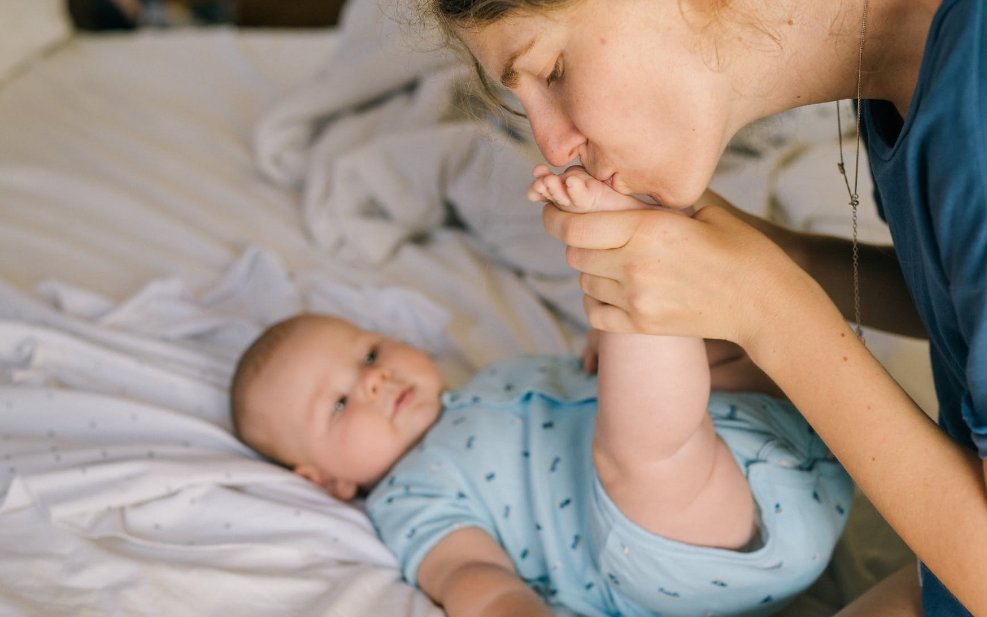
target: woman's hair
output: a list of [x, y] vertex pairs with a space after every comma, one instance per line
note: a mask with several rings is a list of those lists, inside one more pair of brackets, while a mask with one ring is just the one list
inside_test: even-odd
[[438, 26], [447, 43], [453, 48], [457, 48], [469, 57], [481, 86], [484, 98], [491, 108], [499, 108], [517, 116], [525, 117], [523, 113], [518, 112], [505, 103], [497, 91], [497, 87], [491, 83], [476, 58], [470, 54], [461, 40], [459, 32], [465, 30], [478, 30], [504, 18], [524, 14], [542, 14], [569, 8], [582, 0], [422, 0], [425, 12]]
[[437, 18], [444, 31], [454, 34], [455, 29], [468, 29], [481, 28], [506, 17], [524, 13], [545, 13], [569, 7], [581, 0], [429, 0], [433, 15]]

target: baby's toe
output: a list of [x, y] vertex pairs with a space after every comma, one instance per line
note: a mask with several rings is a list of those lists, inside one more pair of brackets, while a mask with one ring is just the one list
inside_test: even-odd
[[539, 179], [552, 174], [551, 169], [547, 165], [543, 164], [538, 164], [533, 168], [532, 174], [534, 177]]
[[574, 207], [580, 211], [591, 211], [597, 209], [597, 205], [599, 198], [596, 191], [592, 190], [592, 185], [588, 184], [583, 178], [576, 176], [570, 176], [565, 181], [567, 192]]
[[550, 197], [553, 202], [560, 206], [567, 207], [572, 207], [572, 203], [567, 190], [562, 181], [557, 175], [550, 175], [542, 179]]
[[534, 202], [551, 201], [544, 183], [540, 178], [531, 183], [528, 188], [526, 193], [528, 200]]
[[564, 180], [568, 180], [570, 178], [578, 178], [588, 183], [596, 181], [594, 177], [581, 165], [573, 165], [568, 168], [560, 175]]

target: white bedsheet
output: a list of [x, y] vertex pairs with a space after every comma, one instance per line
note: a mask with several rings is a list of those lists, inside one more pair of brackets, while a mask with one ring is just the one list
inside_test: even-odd
[[[539, 209], [522, 201], [529, 165], [509, 140], [490, 150], [460, 121], [439, 130], [468, 131], [471, 137], [440, 142], [462, 146], [424, 159], [428, 182], [406, 188], [409, 195], [444, 187], [463, 229], [435, 216], [419, 228], [385, 229], [407, 213], [395, 207], [404, 193], [318, 165], [337, 158], [308, 121], [325, 128], [325, 100], [311, 95], [314, 75], [328, 70], [339, 34], [329, 31], [287, 34], [218, 30], [79, 37], [0, 89], [0, 615], [244, 615], [429, 616], [441, 614], [419, 593], [406, 586], [358, 506], [338, 503], [289, 472], [260, 460], [230, 435], [225, 393], [234, 358], [263, 325], [302, 309], [332, 312], [420, 345], [435, 356], [450, 387], [486, 363], [528, 351], [561, 352], [581, 347], [581, 296], [557, 246], [541, 230]], [[796, 183], [825, 187], [821, 181], [789, 173], [794, 153], [815, 148], [814, 125], [800, 116], [767, 124], [768, 131], [743, 135], [761, 153], [754, 166], [738, 166], [742, 153], [727, 157], [713, 185], [728, 197], [761, 214], [778, 207], [791, 220], [812, 220], [783, 189]], [[826, 615], [907, 557], [907, 552], [861, 499], [847, 536], [828, 575], [789, 615]], [[921, 350], [891, 338], [878, 345], [883, 359], [916, 376], [912, 387], [927, 393]], [[391, 160], [392, 180], [409, 168], [406, 145], [387, 139], [345, 152], [357, 171], [363, 156], [384, 165], [387, 152], [406, 153]], [[337, 177], [363, 198], [329, 203]], [[407, 105], [445, 91], [419, 89], [404, 95]], [[372, 85], [387, 91], [403, 73], [396, 71]], [[443, 72], [443, 61], [404, 66]], [[346, 45], [354, 62], [372, 47]], [[452, 168], [461, 183], [434, 180]], [[351, 104], [369, 91], [351, 86]], [[346, 219], [347, 234], [325, 221]], [[497, 194], [480, 189], [500, 180]], [[472, 191], [490, 201], [470, 201]]]
[[[155, 280], [123, 304], [61, 285], [47, 285], [45, 301], [0, 283], [0, 407], [3, 411], [0, 483], [7, 490], [0, 512], [0, 607], [34, 607], [26, 613], [77, 615], [80, 607], [98, 608], [102, 614], [148, 614], [148, 608], [161, 615], [257, 614], [426, 615], [437, 611], [403, 585], [392, 558], [357, 505], [341, 504], [298, 476], [261, 460], [231, 435], [226, 392], [233, 355], [256, 335], [258, 322], [245, 317], [261, 306], [265, 315], [286, 315], [302, 309], [335, 313], [413, 341], [462, 369], [462, 355], [447, 334], [451, 313], [408, 287], [359, 290], [313, 274], [291, 278], [272, 255], [250, 248], [215, 287], [196, 297], [178, 279]], [[562, 350], [562, 340], [542, 335], [535, 345]]]

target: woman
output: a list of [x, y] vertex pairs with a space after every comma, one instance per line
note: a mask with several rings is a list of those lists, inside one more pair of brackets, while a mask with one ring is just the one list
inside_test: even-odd
[[[434, 11], [474, 56], [482, 73], [510, 89], [523, 106], [543, 155], [551, 165], [564, 166], [578, 157], [589, 173], [625, 194], [646, 194], [668, 208], [701, 207], [692, 218], [656, 210], [577, 214], [546, 204], [544, 214], [547, 231], [568, 244], [568, 262], [580, 271], [589, 323], [602, 330], [705, 337], [736, 342], [781, 387], [832, 449], [868, 497], [922, 561], [919, 577], [911, 566], [882, 583], [845, 611], [845, 615], [987, 615], [987, 486], [983, 458], [987, 456], [987, 273], [987, 116], [981, 106], [987, 91], [987, 7], [984, 0], [880, 0], [744, 2], [717, 0], [432, 0]], [[845, 322], [854, 316], [856, 267], [849, 242], [793, 233], [747, 216], [704, 189], [730, 137], [751, 121], [795, 106], [857, 97], [878, 200], [895, 242], [895, 250], [859, 246], [859, 298], [865, 325], [930, 338], [941, 420], [938, 428], [892, 380]], [[847, 162], [848, 200], [854, 201], [854, 171]]]

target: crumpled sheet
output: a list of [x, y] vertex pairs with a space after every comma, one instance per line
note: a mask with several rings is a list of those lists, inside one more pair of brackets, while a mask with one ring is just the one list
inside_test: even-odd
[[[286, 284], [272, 295], [265, 283], [286, 276], [270, 256], [251, 249], [210, 294], [194, 299], [178, 280], [154, 281], [121, 305], [64, 284], [46, 283], [40, 300], [0, 283], [0, 406], [3, 416], [0, 481], [0, 606], [44, 607], [44, 615], [192, 615], [277, 614], [383, 614], [440, 615], [439, 611], [401, 582], [393, 561], [359, 507], [335, 501], [294, 473], [263, 461], [230, 434], [227, 390], [232, 358], [259, 330], [249, 311], [230, 309], [251, 307], [265, 318], [288, 314], [301, 307], [298, 290]], [[414, 292], [397, 289], [381, 295], [371, 307], [361, 301], [359, 311], [382, 323], [398, 309], [432, 325], [419, 329], [410, 317], [392, 327], [428, 343], [444, 325], [445, 312]], [[342, 285], [325, 287], [322, 306], [353, 317], [360, 291]]]
[[[541, 160], [521, 123], [509, 124], [481, 107], [469, 68], [429, 34], [399, 20], [404, 3], [394, 0], [353, 0], [344, 12], [338, 49], [320, 72], [282, 99], [260, 119], [253, 135], [258, 166], [277, 185], [303, 189], [302, 209], [309, 233], [319, 245], [352, 262], [379, 264], [391, 258], [398, 246], [455, 220], [482, 235], [491, 233], [490, 221], [497, 218], [513, 222], [512, 228], [531, 229], [530, 221], [540, 220], [540, 208], [526, 201], [524, 189], [531, 182], [531, 169]], [[538, 276], [554, 278], [568, 274], [563, 262], [547, 254], [545, 236], [526, 235], [500, 256]]]
[[[456, 325], [459, 314], [429, 297], [425, 275], [419, 287], [337, 281], [318, 272], [288, 272], [274, 254], [250, 246], [214, 287], [196, 295], [179, 279], [155, 279], [121, 303], [63, 282], [47, 281], [32, 295], [0, 282], [0, 458], [0, 612], [22, 607], [44, 607], [44, 615], [232, 615], [381, 615], [436, 616], [442, 614], [424, 596], [403, 583], [390, 553], [379, 541], [360, 503], [340, 503], [303, 478], [261, 459], [230, 434], [227, 388], [235, 358], [267, 323], [302, 310], [335, 314], [419, 346], [435, 356], [448, 382], [460, 380], [473, 369], [469, 363], [478, 335], [500, 340], [503, 354], [525, 337], [497, 328], [497, 319]], [[473, 293], [497, 311], [481, 287], [497, 293], [497, 279], [476, 274], [461, 242], [452, 242], [459, 270], [479, 286]], [[561, 331], [543, 331], [547, 308], [527, 321], [538, 348], [566, 349]], [[531, 292], [517, 282], [515, 303]], [[495, 354], [498, 347], [486, 344], [480, 353]]]

